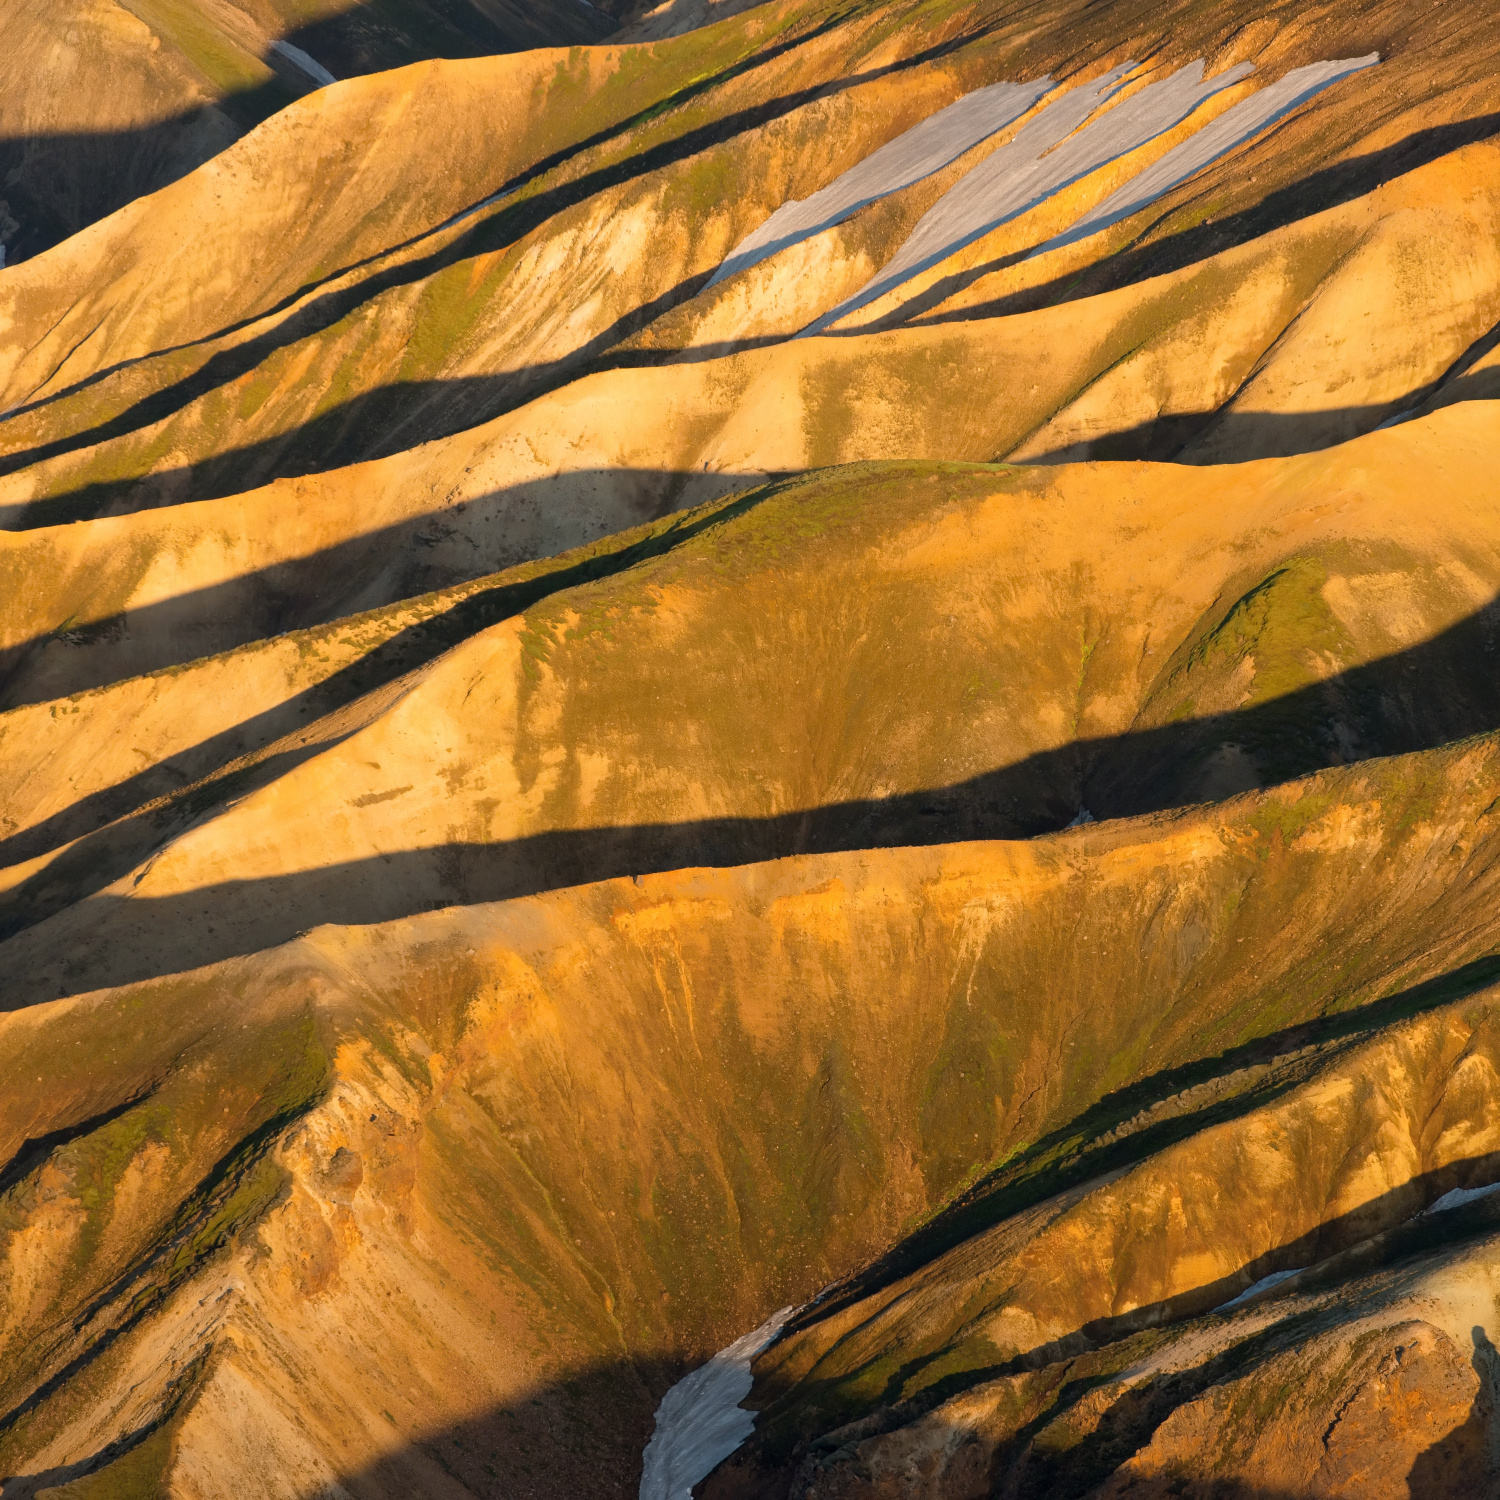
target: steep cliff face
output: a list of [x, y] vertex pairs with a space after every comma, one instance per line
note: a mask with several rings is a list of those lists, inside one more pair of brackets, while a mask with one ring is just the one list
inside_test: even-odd
[[[633, 1495], [658, 1401], [677, 1377], [787, 1305], [797, 1310], [753, 1365], [754, 1435], [697, 1488], [718, 1500], [1174, 1495], [1263, 1500], [1500, 1494], [1500, 1193], [1500, 862], [1500, 158], [1492, 93], [1499, 36], [1484, 5], [986, 4], [667, 4], [594, 46], [504, 47], [600, 37], [615, 20], [580, 4], [132, 5], [130, 11], [16, 11], [17, 111], [68, 64], [48, 107], [87, 112], [94, 68], [118, 69], [104, 148], [73, 151], [78, 222], [106, 179], [118, 211], [0, 273], [0, 1480], [6, 1498]], [[204, 71], [212, 38], [232, 39], [245, 88]], [[10, 180], [19, 200], [50, 170], [32, 146]]]

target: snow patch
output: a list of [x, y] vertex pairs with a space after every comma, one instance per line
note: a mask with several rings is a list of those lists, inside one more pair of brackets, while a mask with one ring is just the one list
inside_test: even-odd
[[[1246, 61], [1206, 81], [1201, 58], [1118, 103], [1113, 102], [1135, 64], [1126, 63], [1095, 82], [1063, 93], [956, 185], [923, 217], [889, 263], [863, 289], [809, 325], [798, 337], [816, 334], [944, 260], [1078, 180], [1151, 141], [1187, 119], [1209, 98], [1246, 78], [1255, 68]], [[1222, 156], [1233, 151], [1332, 84], [1380, 61], [1378, 52], [1363, 57], [1322, 62], [1298, 68], [1229, 109], [1139, 173], [1064, 230], [1030, 252], [1033, 256], [1095, 234], [1145, 207]]]
[[692, 1487], [739, 1447], [754, 1429], [754, 1415], [739, 1405], [752, 1389], [751, 1361], [776, 1335], [797, 1309], [787, 1306], [669, 1388], [656, 1411], [656, 1428], [645, 1450], [639, 1500], [690, 1500]]
[[924, 216], [887, 266], [866, 287], [812, 324], [803, 335], [815, 333], [873, 301], [1070, 185], [1181, 123], [1207, 99], [1250, 74], [1254, 65], [1244, 62], [1205, 82], [1202, 58], [1113, 105], [1135, 63], [1122, 64], [1093, 83], [1071, 89], [1045, 108], [1014, 137], [966, 175]]
[[1080, 805], [1077, 813], [1073, 819], [1066, 827], [1071, 828], [1080, 827], [1097, 821], [1095, 817], [1086, 806]]
[[1068, 230], [1043, 243], [1030, 253], [1034, 256], [1095, 234], [1139, 211], [1222, 156], [1247, 142], [1286, 114], [1342, 78], [1380, 62], [1378, 52], [1364, 57], [1317, 63], [1291, 71], [1278, 81], [1236, 104], [1111, 194]]
[[1423, 1216], [1452, 1210], [1500, 1191], [1500, 1182], [1489, 1185], [1470, 1189], [1455, 1188], [1442, 1195], [1424, 1210]]
[[280, 40], [271, 42], [270, 50], [280, 55], [313, 80], [318, 87], [328, 86], [338, 81], [334, 75], [302, 49]]
[[868, 204], [907, 187], [937, 171], [1017, 119], [1045, 94], [1052, 80], [1045, 78], [1030, 84], [1002, 82], [971, 92], [886, 144], [805, 200], [787, 200], [756, 230], [740, 242], [714, 273], [708, 288], [784, 249], [836, 225]]
[[1288, 1270], [1274, 1272], [1262, 1278], [1237, 1296], [1213, 1309], [1220, 1312], [1233, 1308], [1260, 1293], [1279, 1284], [1296, 1275], [1306, 1268], [1295, 1268]]

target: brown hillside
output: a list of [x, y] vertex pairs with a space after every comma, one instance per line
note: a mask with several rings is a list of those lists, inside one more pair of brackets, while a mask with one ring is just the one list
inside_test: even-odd
[[608, 1496], [716, 1500], [1299, 1500], [1500, 1496], [1500, 617], [1500, 32], [1480, 0], [1247, 5], [1243, 0], [672, 0], [654, 8], [499, 0], [0, 0], [0, 237], [14, 253], [0, 273], [0, 1489], [5, 1500], [483, 1500]]

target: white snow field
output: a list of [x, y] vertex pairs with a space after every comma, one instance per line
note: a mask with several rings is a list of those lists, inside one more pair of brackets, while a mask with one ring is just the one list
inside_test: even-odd
[[788, 199], [761, 226], [739, 243], [713, 274], [709, 287], [791, 245], [831, 228], [868, 204], [911, 185], [946, 166], [974, 146], [1017, 120], [1049, 90], [1052, 80], [1045, 78], [1029, 84], [1000, 82], [967, 94], [880, 148], [805, 200]]
[[1214, 1311], [1220, 1312], [1233, 1308], [1258, 1294], [1283, 1282], [1298, 1274], [1304, 1267], [1270, 1273], [1256, 1282], [1237, 1296], [1218, 1306]]
[[1034, 256], [1100, 232], [1141, 209], [1271, 125], [1281, 117], [1338, 80], [1380, 62], [1378, 52], [1360, 58], [1323, 62], [1299, 68], [1235, 105], [1111, 194], [1068, 230], [1043, 243], [1030, 253]]
[[284, 57], [320, 87], [328, 86], [338, 81], [332, 73], [302, 49], [280, 40], [271, 42], [271, 50]]
[[800, 336], [814, 335], [1076, 181], [1160, 135], [1191, 115], [1205, 100], [1249, 75], [1254, 66], [1243, 62], [1205, 82], [1202, 58], [1106, 109], [1134, 64], [1121, 65], [1096, 83], [1067, 91], [960, 181], [924, 216], [887, 266], [860, 291], [811, 324]]
[[1423, 1212], [1427, 1215], [1441, 1213], [1460, 1207], [1467, 1203], [1489, 1196], [1500, 1191], [1500, 1183], [1468, 1189], [1456, 1188], [1440, 1196]]
[[645, 1450], [639, 1500], [691, 1500], [692, 1487], [743, 1443], [753, 1430], [755, 1416], [738, 1405], [752, 1390], [751, 1360], [773, 1339], [796, 1309], [787, 1306], [669, 1388], [656, 1411], [656, 1428]]

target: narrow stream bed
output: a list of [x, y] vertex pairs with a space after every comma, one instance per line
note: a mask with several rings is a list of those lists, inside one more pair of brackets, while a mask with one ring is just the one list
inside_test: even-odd
[[773, 1339], [797, 1308], [785, 1307], [669, 1388], [656, 1411], [656, 1428], [643, 1454], [644, 1465], [639, 1500], [690, 1500], [692, 1487], [742, 1444], [754, 1428], [754, 1415], [739, 1404], [752, 1390], [751, 1360]]

